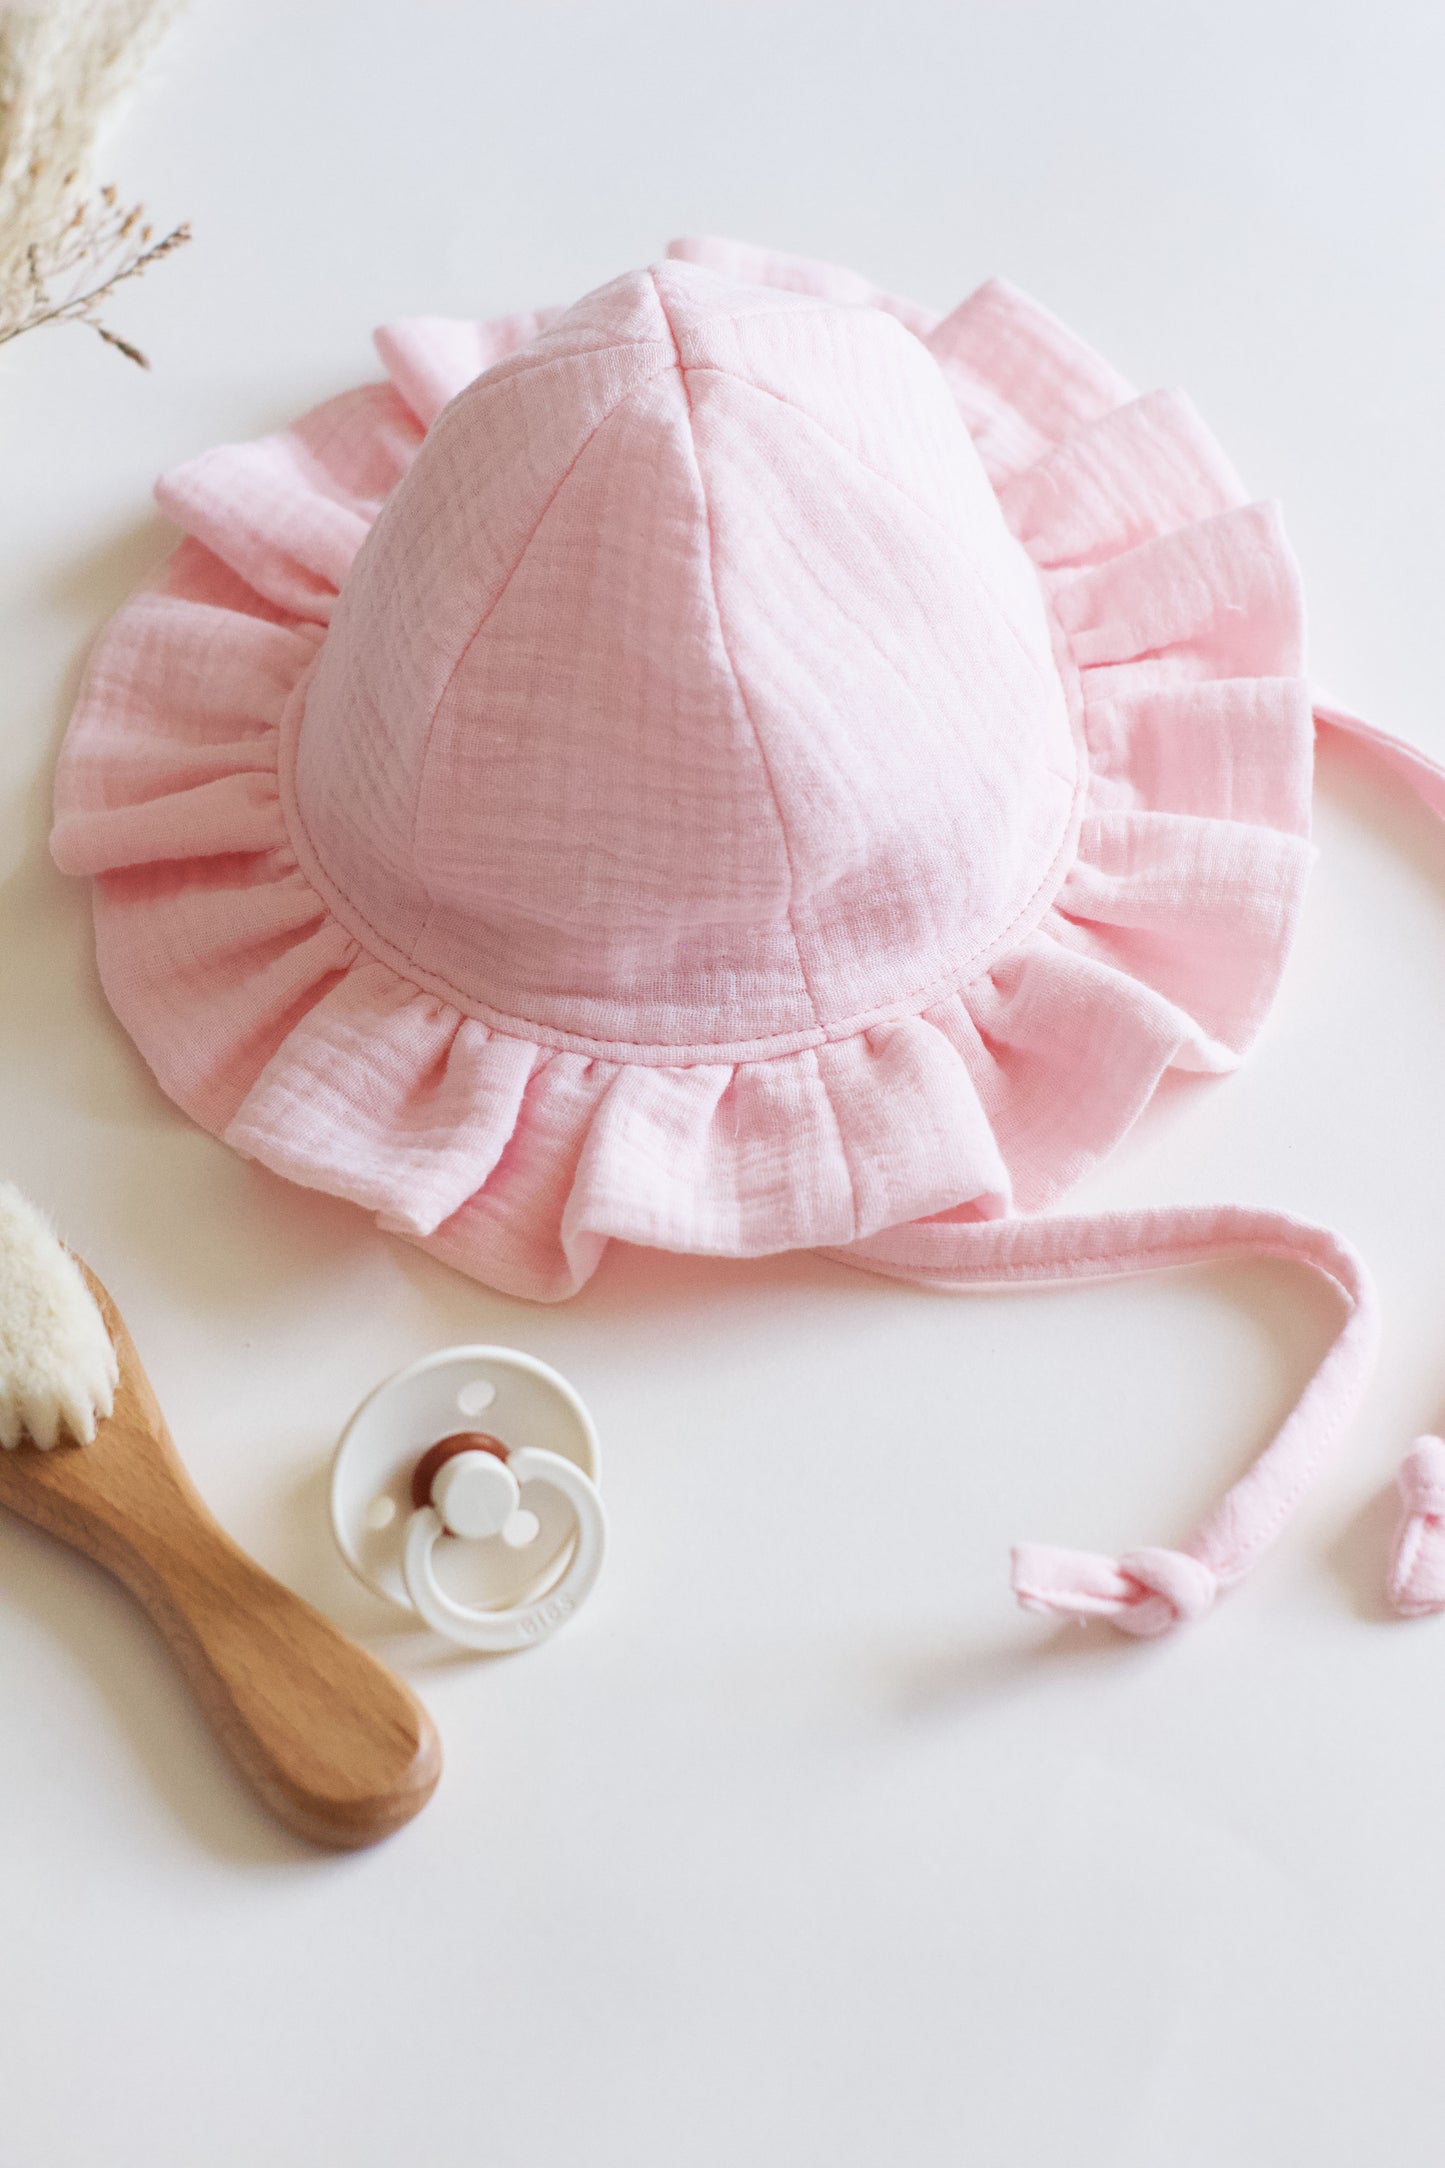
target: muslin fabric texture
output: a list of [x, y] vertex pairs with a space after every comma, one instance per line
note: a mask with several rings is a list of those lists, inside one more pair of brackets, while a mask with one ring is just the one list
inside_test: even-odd
[[[377, 334], [387, 379], [334, 399], [276, 437], [210, 452], [163, 479], [158, 499], [185, 534], [159, 583], [127, 604], [98, 645], [59, 766], [54, 852], [62, 868], [94, 876], [99, 964], [108, 996], [169, 1094], [201, 1124], [286, 1177], [352, 1200], [451, 1263], [508, 1292], [551, 1301], [582, 1285], [612, 1240], [733, 1257], [820, 1246], [871, 1268], [949, 1287], [1127, 1270], [1244, 1249], [1294, 1257], [1330, 1279], [1347, 1307], [1341, 1336], [1281, 1433], [1186, 1546], [1101, 1559], [1026, 1546], [1014, 1562], [1023, 1601], [1151, 1634], [1200, 1613], [1271, 1541], [1364, 1388], [1376, 1329], [1366, 1275], [1346, 1242], [1281, 1215], [1237, 1209], [1039, 1218], [1120, 1139], [1169, 1071], [1232, 1069], [1264, 1019], [1294, 932], [1307, 874], [1313, 734], [1298, 576], [1275, 508], [1253, 503], [1185, 398], [1134, 390], [1037, 304], [994, 282], [941, 319], [831, 266], [695, 240], [573, 306], [484, 324], [415, 320]], [[1379, 738], [1418, 785], [1430, 764]]]

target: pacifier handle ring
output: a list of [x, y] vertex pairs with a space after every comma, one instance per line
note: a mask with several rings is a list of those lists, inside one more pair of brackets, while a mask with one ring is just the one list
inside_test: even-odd
[[605, 1547], [605, 1515], [599, 1492], [583, 1471], [565, 1457], [535, 1448], [521, 1448], [510, 1453], [507, 1464], [520, 1486], [532, 1481], [560, 1492], [572, 1506], [578, 1527], [572, 1554], [559, 1580], [542, 1595], [524, 1604], [496, 1611], [460, 1604], [442, 1590], [435, 1577], [433, 1556], [438, 1539], [447, 1531], [441, 1515], [431, 1503], [414, 1510], [406, 1526], [401, 1569], [408, 1594], [420, 1617], [438, 1633], [463, 1646], [486, 1652], [504, 1652], [536, 1644], [565, 1622], [589, 1594], [602, 1565]]

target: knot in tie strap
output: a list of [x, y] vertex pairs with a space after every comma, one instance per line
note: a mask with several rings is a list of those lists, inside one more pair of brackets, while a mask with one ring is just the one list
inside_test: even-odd
[[1397, 1480], [1404, 1510], [1395, 1538], [1388, 1580], [1389, 1600], [1403, 1616], [1424, 1616], [1445, 1608], [1445, 1441], [1432, 1435], [1419, 1438], [1401, 1465]]
[[1117, 1615], [1115, 1625], [1136, 1636], [1170, 1632], [1174, 1626], [1190, 1626], [1207, 1614], [1221, 1587], [1201, 1559], [1192, 1559], [1186, 1550], [1127, 1550], [1118, 1563], [1121, 1573], [1146, 1592], [1146, 1600]]
[[1146, 1592], [1146, 1601], [1120, 1614], [1114, 1622], [1126, 1632], [1148, 1637], [1168, 1631], [1177, 1625], [1191, 1623], [1205, 1615], [1213, 1605], [1218, 1586], [1214, 1573], [1201, 1561], [1187, 1553], [1169, 1548], [1144, 1548], [1120, 1556], [1120, 1572]]
[[1140, 1638], [1154, 1637], [1202, 1617], [1212, 1606], [1219, 1584], [1210, 1568], [1190, 1554], [1167, 1548], [1142, 1548], [1114, 1560], [1097, 1554], [1026, 1544], [1013, 1553], [1013, 1585], [1020, 1604], [1027, 1610], [1080, 1619], [1105, 1617], [1123, 1631]]

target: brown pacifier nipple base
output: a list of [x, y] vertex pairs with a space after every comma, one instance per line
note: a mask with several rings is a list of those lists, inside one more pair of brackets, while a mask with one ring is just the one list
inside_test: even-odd
[[493, 1435], [477, 1432], [459, 1432], [442, 1439], [428, 1449], [417, 1462], [411, 1481], [411, 1496], [413, 1507], [418, 1510], [432, 1502], [432, 1492], [436, 1477], [445, 1464], [462, 1453], [479, 1451], [491, 1454], [504, 1462], [509, 1458], [509, 1448]]

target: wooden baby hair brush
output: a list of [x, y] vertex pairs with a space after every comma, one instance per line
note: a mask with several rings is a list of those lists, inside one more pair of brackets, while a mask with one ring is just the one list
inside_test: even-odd
[[428, 1801], [440, 1775], [441, 1747], [428, 1713], [398, 1678], [265, 1572], [221, 1530], [189, 1481], [123, 1320], [99, 1280], [64, 1248], [43, 1218], [10, 1183], [0, 1186], [0, 1503], [96, 1561], [132, 1591], [163, 1636], [224, 1750], [269, 1810], [288, 1827], [322, 1846], [361, 1848], [399, 1829]]

